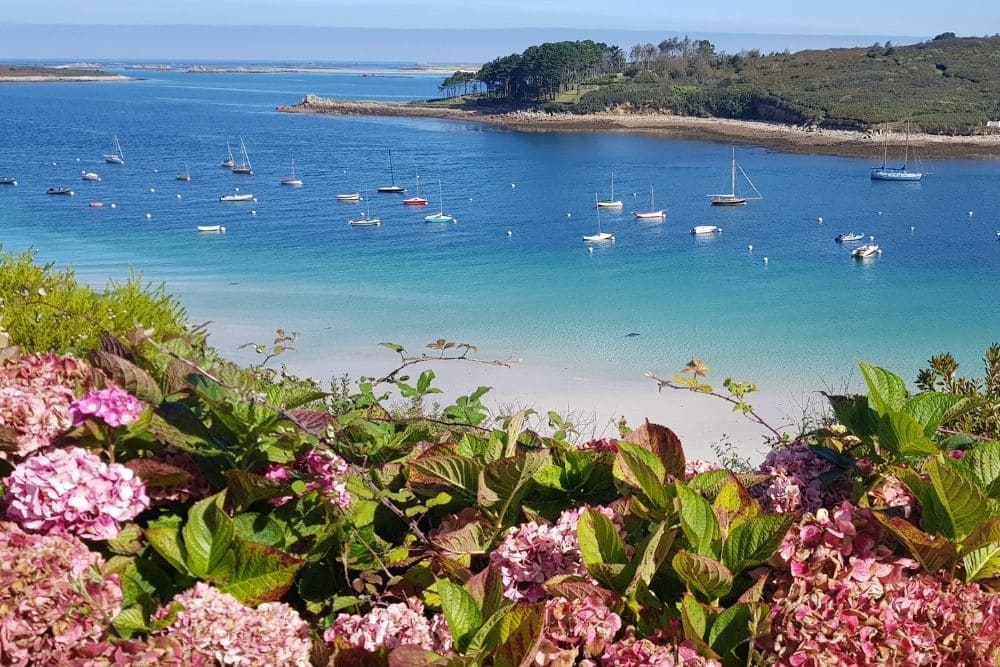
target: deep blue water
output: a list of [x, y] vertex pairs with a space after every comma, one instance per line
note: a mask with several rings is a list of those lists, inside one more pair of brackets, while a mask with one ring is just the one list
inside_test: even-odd
[[[526, 364], [559, 366], [612, 377], [634, 376], [646, 368], [668, 371], [699, 355], [721, 374], [810, 388], [842, 381], [861, 358], [892, 367], [910, 378], [931, 354], [953, 350], [969, 371], [979, 374], [981, 352], [1000, 335], [1000, 163], [940, 160], [933, 175], [914, 185], [870, 182], [870, 160], [782, 154], [760, 147], [739, 147], [736, 157], [766, 198], [739, 209], [713, 209], [704, 196], [728, 187], [730, 149], [725, 145], [615, 134], [519, 133], [473, 124], [428, 120], [325, 117], [276, 113], [275, 105], [298, 101], [306, 93], [363, 99], [410, 99], [436, 96], [439, 79], [428, 75], [363, 78], [354, 74], [250, 75], [143, 73], [145, 81], [116, 84], [10, 84], [0, 87], [0, 175], [17, 176], [20, 186], [0, 189], [0, 241], [8, 251], [36, 247], [40, 259], [74, 267], [94, 282], [125, 275], [132, 264], [181, 295], [194, 319], [211, 319], [231, 330], [222, 347], [265, 338], [278, 325], [301, 332], [300, 353], [334, 361], [372, 352], [377, 341], [393, 340], [415, 347], [438, 336], [477, 343], [488, 357], [520, 356]], [[336, 192], [372, 190], [389, 180], [387, 153], [391, 147], [397, 181], [412, 188], [416, 169], [431, 207], [407, 211], [396, 196], [369, 194], [370, 211], [384, 220], [381, 228], [351, 228], [346, 223], [361, 207], [334, 202]], [[607, 196], [612, 170], [626, 209], [602, 215], [602, 225], [618, 239], [589, 253], [579, 236], [596, 231], [594, 192]], [[885, 253], [872, 262], [855, 262], [832, 238], [847, 230], [873, 234]], [[237, 148], [241, 135], [247, 143], [256, 176], [236, 176], [219, 167], [228, 140]], [[669, 215], [662, 224], [634, 221], [629, 211], [647, 206], [649, 186]], [[437, 210], [440, 178], [445, 209], [459, 219], [456, 225], [426, 225], [423, 216]], [[100, 160], [118, 134], [128, 162], [119, 168]], [[217, 198], [237, 187], [257, 195], [256, 204], [221, 204]], [[293, 159], [306, 187], [294, 190], [278, 185]], [[696, 224], [718, 224], [724, 232], [713, 239], [694, 238], [688, 231]], [[73, 186], [74, 198], [47, 197], [48, 186]], [[198, 234], [196, 224], [225, 224], [224, 235]], [[81, 169], [99, 172], [101, 183], [83, 183]], [[175, 181], [188, 164], [194, 181]]]

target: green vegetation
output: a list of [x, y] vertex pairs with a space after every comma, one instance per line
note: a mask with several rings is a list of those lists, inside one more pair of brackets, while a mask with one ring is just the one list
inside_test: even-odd
[[935, 133], [970, 133], [985, 127], [986, 121], [1000, 119], [1000, 36], [960, 38], [945, 32], [926, 42], [905, 46], [876, 44], [865, 48], [811, 50], [765, 54], [753, 49], [735, 54], [719, 53], [708, 40], [669, 39], [657, 44], [637, 44], [630, 49], [628, 63], [620, 49], [587, 41], [548, 43], [486, 63], [475, 77], [486, 86], [487, 94], [477, 101], [539, 107], [553, 112], [590, 113], [608, 110], [673, 112], [678, 114], [772, 121], [829, 128], [863, 130], [911, 121], [913, 130]]
[[929, 363], [930, 367], [921, 371], [917, 379], [917, 386], [926, 391], [946, 392], [962, 396], [968, 401], [968, 410], [944, 422], [943, 427], [958, 432], [974, 434], [1000, 440], [1000, 344], [995, 343], [987, 349], [983, 360], [985, 369], [983, 380], [958, 377], [958, 364], [953, 355], [947, 353], [932, 357]]

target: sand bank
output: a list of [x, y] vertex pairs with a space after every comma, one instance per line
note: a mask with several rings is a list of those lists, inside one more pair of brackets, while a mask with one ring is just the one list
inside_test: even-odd
[[[774, 123], [728, 119], [688, 117], [669, 114], [646, 114], [607, 112], [583, 115], [520, 111], [502, 113], [486, 112], [440, 106], [403, 103], [333, 100], [310, 95], [298, 104], [279, 107], [279, 111], [304, 113], [429, 118], [488, 123], [519, 131], [577, 131], [642, 133], [692, 139], [763, 145], [786, 152], [862, 157], [869, 158], [879, 153], [885, 139], [882, 134], [840, 130], [824, 130]], [[910, 146], [922, 157], [937, 158], [1000, 159], [1000, 131], [989, 134], [956, 136], [923, 134], [912, 134], [909, 138]]]

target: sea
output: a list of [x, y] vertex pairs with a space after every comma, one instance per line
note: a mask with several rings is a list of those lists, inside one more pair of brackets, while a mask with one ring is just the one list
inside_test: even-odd
[[[179, 296], [193, 321], [211, 321], [212, 341], [228, 354], [252, 358], [239, 344], [268, 341], [278, 327], [299, 333], [290, 366], [354, 369], [371, 359], [372, 375], [392, 365], [392, 354], [377, 345], [390, 340], [417, 352], [438, 338], [475, 344], [480, 358], [515, 359], [525, 368], [558, 368], [608, 382], [654, 372], [670, 374], [695, 357], [705, 360], [716, 377], [732, 376], [765, 386], [816, 389], [858, 388], [858, 360], [884, 365], [912, 381], [931, 355], [951, 351], [969, 375], [982, 376], [982, 354], [1000, 335], [1000, 161], [949, 160], [922, 164], [931, 173], [918, 183], [871, 182], [868, 175], [878, 158], [862, 159], [781, 153], [759, 145], [736, 145], [735, 159], [764, 196], [741, 208], [710, 207], [706, 194], [728, 191], [733, 147], [719, 143], [616, 133], [518, 132], [481, 124], [440, 120], [280, 114], [275, 107], [300, 101], [308, 93], [338, 98], [398, 101], [436, 97], [442, 76], [371, 65], [328, 72], [253, 74], [123, 70], [141, 80], [118, 83], [3, 84], [0, 88], [0, 176], [17, 177], [18, 187], [0, 186], [0, 242], [5, 251], [35, 250], [38, 261], [71, 268], [97, 286], [135, 271]], [[844, 232], [861, 232], [883, 249], [879, 256], [861, 262], [833, 238]], [[220, 165], [230, 145], [238, 157], [241, 138], [253, 164], [254, 176], [234, 175]], [[423, 210], [403, 207], [400, 196], [375, 193], [392, 180], [431, 200]], [[649, 208], [651, 189], [667, 217], [655, 222], [635, 220], [631, 211]], [[597, 212], [594, 197], [609, 198], [612, 175], [623, 210]], [[364, 211], [383, 220], [380, 227], [351, 227], [347, 221]], [[614, 234], [614, 242], [588, 245], [580, 238], [600, 229]], [[124, 151], [125, 165], [105, 164], [116, 135]], [[455, 216], [455, 224], [428, 224], [423, 217], [440, 210]], [[303, 188], [281, 186], [293, 160]], [[219, 197], [238, 190], [256, 201], [221, 204]], [[693, 236], [695, 225], [717, 225], [721, 234]], [[335, 201], [342, 192], [362, 193], [360, 205]], [[46, 196], [48, 187], [72, 187], [74, 197]], [[199, 233], [197, 225], [225, 225], [225, 233]], [[99, 173], [100, 182], [83, 182], [82, 171]], [[189, 171], [190, 183], [174, 179]]]

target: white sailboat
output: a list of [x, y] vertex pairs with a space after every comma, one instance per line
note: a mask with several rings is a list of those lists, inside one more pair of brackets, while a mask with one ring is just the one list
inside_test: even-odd
[[294, 159], [291, 162], [291, 175], [285, 178], [281, 179], [280, 184], [285, 185], [296, 187], [299, 187], [303, 185], [303, 181], [296, 176], [295, 169], [295, 164]]
[[241, 202], [254, 201], [254, 195], [249, 193], [240, 193], [238, 187], [233, 194], [224, 195], [220, 197], [220, 202]]
[[232, 169], [235, 165], [235, 161], [232, 152], [230, 143], [227, 140], [227, 158], [221, 162], [221, 166], [227, 168]]
[[[746, 205], [748, 200], [758, 200], [763, 199], [763, 195], [757, 189], [749, 178], [745, 171], [738, 165], [735, 159], [735, 148], [733, 148], [731, 166], [731, 189], [729, 193], [712, 194], [708, 195], [711, 204], [721, 206], [739, 206]], [[755, 194], [755, 196], [741, 196], [737, 189], [737, 185], [736, 172], [738, 169]]]
[[225, 226], [221, 225], [197, 225], [197, 231], [202, 232], [225, 232], [226, 230]]
[[439, 178], [439, 213], [425, 216], [425, 222], [436, 223], [441, 223], [456, 222], [455, 218], [452, 215], [443, 213], [443, 198], [441, 182]]
[[890, 167], [886, 165], [889, 135], [885, 133], [885, 143], [884, 143], [882, 164], [871, 169], [871, 180], [899, 181], [920, 181], [924, 173], [909, 170], [907, 166], [908, 158], [908, 146], [909, 124], [907, 122], [904, 143], [904, 152], [902, 165], [897, 167]]
[[[380, 226], [382, 222], [380, 218], [371, 218], [370, 213], [370, 204], [366, 204], [366, 211], [356, 218], [349, 219], [347, 223], [351, 226]], [[367, 191], [365, 194], [365, 201], [368, 202]]]
[[623, 207], [623, 202], [619, 199], [615, 199], [614, 192], [614, 174], [612, 171], [611, 178], [611, 194], [609, 199], [605, 200], [597, 200], [595, 205], [599, 208], [620, 209]]
[[597, 199], [597, 193], [595, 193], [595, 201], [598, 204], [596, 208], [598, 226], [598, 230], [597, 234], [582, 236], [582, 240], [589, 243], [596, 242], [601, 242], [614, 241], [615, 238], [612, 234], [603, 232], [601, 227], [600, 210], [600, 203]]
[[391, 185], [381, 186], [377, 188], [377, 192], [382, 193], [400, 194], [406, 192], [406, 189], [401, 186], [395, 184], [394, 179], [394, 174], [391, 156], [391, 150], [388, 151], [391, 181]]
[[361, 193], [341, 193], [336, 195], [336, 200], [343, 202], [357, 202], [361, 201]]
[[233, 174], [249, 175], [253, 175], [252, 167], [246, 147], [243, 138], [240, 138], [241, 150], [241, 163], [233, 166], [231, 170]]
[[103, 156], [105, 161], [110, 164], [117, 164], [121, 165], [124, 164], [124, 155], [118, 138], [115, 134], [113, 138], [114, 152], [111, 154]]
[[662, 209], [655, 209], [655, 195], [652, 185], [650, 191], [650, 210], [644, 211], [634, 211], [633, 214], [637, 219], [662, 219], [665, 215], [665, 211]]

